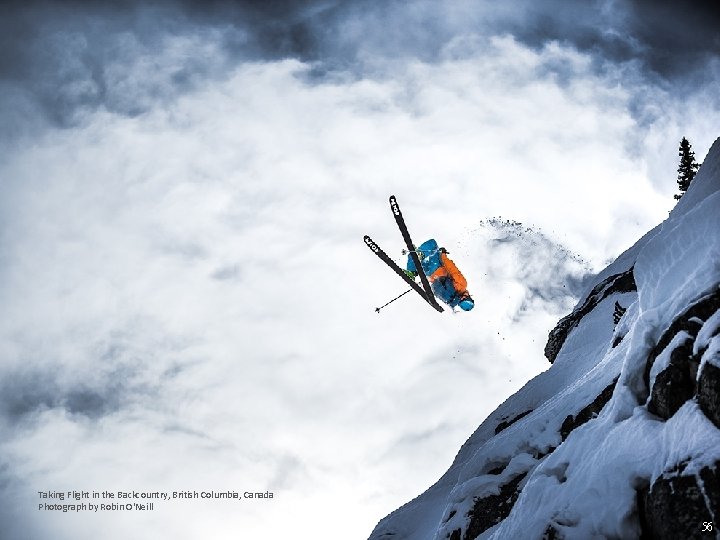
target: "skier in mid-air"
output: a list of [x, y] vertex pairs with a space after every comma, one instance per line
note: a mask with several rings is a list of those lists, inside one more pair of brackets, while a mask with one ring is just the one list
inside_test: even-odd
[[[459, 307], [466, 312], [474, 308], [474, 302], [467, 290], [467, 284], [465, 279], [453, 262], [448, 258], [446, 249], [438, 247], [437, 242], [432, 238], [415, 249], [395, 196], [390, 196], [389, 201], [396, 223], [402, 235], [408, 250], [408, 258], [407, 269], [403, 269], [384, 252], [368, 235], [364, 235], [364, 241], [374, 254], [379, 258], [412, 288], [381, 307], [376, 308], [376, 312], [413, 290], [432, 307], [439, 312], [444, 312], [443, 307], [437, 302], [436, 297], [451, 308]], [[415, 277], [420, 277], [420, 284], [416, 283]]]
[[[474, 302], [467, 290], [467, 283], [465, 278], [454, 263], [449, 257], [446, 249], [438, 246], [437, 242], [433, 239], [429, 239], [418, 247], [415, 251], [435, 296], [452, 308], [459, 307], [466, 312], [474, 308]], [[413, 258], [408, 254], [407, 267], [407, 274], [414, 279], [418, 274]]]

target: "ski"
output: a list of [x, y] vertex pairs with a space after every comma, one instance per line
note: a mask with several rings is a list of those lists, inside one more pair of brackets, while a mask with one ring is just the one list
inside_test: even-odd
[[407, 246], [410, 256], [414, 263], [416, 271], [420, 277], [426, 297], [428, 302], [439, 311], [443, 311], [442, 307], [436, 301], [427, 277], [424, 272], [419, 258], [413, 244], [403, 217], [398, 203], [395, 196], [391, 195], [389, 199], [390, 206], [399, 229]]
[[368, 235], [364, 235], [364, 240], [367, 246], [384, 262], [392, 269], [426, 301], [434, 308], [440, 312], [444, 309], [434, 301], [434, 296], [431, 296], [432, 300], [430, 300], [423, 289], [398, 266]]

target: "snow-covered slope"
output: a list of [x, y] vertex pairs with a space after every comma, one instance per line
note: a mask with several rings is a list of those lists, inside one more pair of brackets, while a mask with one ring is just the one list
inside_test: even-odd
[[663, 223], [651, 231], [598, 275], [576, 308], [551, 333], [545, 352], [553, 365], [514, 394], [483, 422], [460, 450], [450, 469], [429, 490], [383, 519], [372, 533], [370, 540], [430, 540], [592, 538], [720, 538], [720, 272], [720, 143], [717, 139], [689, 189]]

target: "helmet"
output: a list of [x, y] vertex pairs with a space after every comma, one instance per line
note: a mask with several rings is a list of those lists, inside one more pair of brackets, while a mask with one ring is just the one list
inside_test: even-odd
[[469, 311], [473, 309], [474, 305], [474, 301], [470, 298], [467, 298], [463, 300], [458, 304], [461, 309], [465, 311]]

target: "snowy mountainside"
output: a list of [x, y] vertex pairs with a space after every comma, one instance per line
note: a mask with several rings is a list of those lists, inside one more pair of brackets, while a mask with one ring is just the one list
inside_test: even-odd
[[551, 331], [545, 353], [552, 364], [494, 411], [462, 446], [449, 470], [428, 490], [379, 522], [369, 540], [415, 540], [649, 538], [720, 538], [720, 244], [720, 138], [713, 145], [692, 184], [665, 221], [653, 229], [587, 284], [578, 306]]

